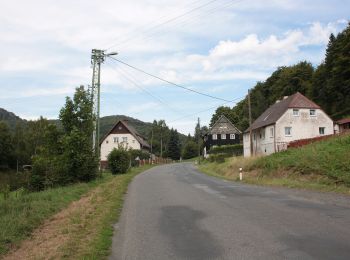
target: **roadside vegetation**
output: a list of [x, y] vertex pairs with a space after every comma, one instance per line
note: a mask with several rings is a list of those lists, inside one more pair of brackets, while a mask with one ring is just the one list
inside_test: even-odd
[[225, 159], [223, 163], [217, 162], [211, 162], [207, 160], [203, 164], [199, 166], [200, 170], [210, 175], [232, 180], [239, 180], [239, 168], [243, 167], [244, 182], [254, 184], [264, 185], [283, 186], [295, 188], [303, 188], [327, 191], [333, 191], [350, 194], [350, 162], [349, 158], [350, 148], [350, 135], [344, 135], [335, 137], [299, 148], [292, 148], [286, 151], [270, 155], [271, 156], [253, 158], [233, 157]]
[[103, 177], [88, 183], [82, 183], [50, 189], [44, 191], [19, 194], [11, 193], [11, 197], [6, 200], [0, 199], [0, 258], [11, 259], [25, 259], [29, 258], [38, 259], [59, 259], [63, 258], [72, 259], [103, 259], [109, 255], [113, 232], [113, 224], [118, 220], [123, 204], [123, 197], [132, 178], [152, 166], [145, 166], [137, 168], [133, 168], [125, 174], [114, 175], [104, 172]]

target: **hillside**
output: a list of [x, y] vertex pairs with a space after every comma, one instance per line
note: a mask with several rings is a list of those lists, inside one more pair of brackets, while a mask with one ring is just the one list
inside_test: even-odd
[[248, 183], [268, 185], [286, 186], [291, 187], [306, 188], [341, 191], [346, 193], [350, 193], [350, 162], [349, 158], [350, 146], [350, 134], [340, 136], [336, 136], [329, 139], [304, 146], [300, 148], [292, 148], [282, 152], [263, 157], [251, 158], [236, 157], [228, 159], [223, 164], [213, 163], [206, 163], [201, 166], [201, 170], [209, 174], [228, 179], [237, 180], [239, 173], [238, 169], [243, 166], [244, 172], [244, 181]]
[[16, 125], [16, 123], [26, 123], [26, 120], [22, 119], [13, 113], [6, 110], [2, 108], [0, 108], [0, 121], [5, 121], [8, 125], [10, 128], [10, 129], [14, 130]]

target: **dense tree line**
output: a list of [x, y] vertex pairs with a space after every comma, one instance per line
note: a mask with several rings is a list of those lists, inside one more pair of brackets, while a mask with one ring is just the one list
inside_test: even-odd
[[[255, 120], [258, 116], [278, 99], [291, 95], [298, 91], [318, 104], [335, 120], [345, 117], [350, 115], [350, 24], [347, 28], [336, 36], [331, 34], [327, 48], [325, 60], [315, 69], [310, 62], [304, 61], [292, 66], [279, 67], [272, 75], [263, 82], [258, 82], [251, 90], [251, 99], [252, 119]], [[249, 124], [248, 113], [248, 101], [247, 96], [234, 107], [221, 106], [215, 112], [212, 117], [210, 125], [213, 125], [220, 115], [224, 115], [234, 123], [239, 129], [243, 131], [248, 128]]]
[[61, 127], [51, 123], [43, 117], [36, 121], [30, 121], [23, 124], [17, 124], [13, 133], [4, 122], [0, 122], [0, 162], [1, 170], [8, 170], [15, 169], [19, 166], [29, 164], [33, 166], [32, 172], [29, 184], [29, 188], [33, 190], [40, 190], [54, 186], [65, 185], [76, 182], [89, 181], [96, 178], [97, 174], [98, 159], [92, 148], [93, 117], [92, 112], [92, 102], [90, 97], [90, 93], [82, 86], [76, 89], [73, 99], [67, 97], [65, 106], [61, 109], [59, 117], [61, 123]]

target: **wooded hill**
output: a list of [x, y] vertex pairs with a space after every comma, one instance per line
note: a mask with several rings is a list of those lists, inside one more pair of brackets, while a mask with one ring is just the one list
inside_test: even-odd
[[[347, 28], [336, 36], [332, 34], [330, 37], [326, 52], [325, 60], [318, 66], [315, 69], [310, 62], [304, 61], [292, 66], [286, 66], [280, 67], [268, 78], [262, 82], [258, 82], [251, 90], [251, 101], [252, 117], [253, 121], [271, 105], [284, 96], [288, 96], [293, 94], [298, 91], [305, 95], [323, 108], [327, 114], [331, 116], [335, 121], [350, 115], [350, 23]], [[248, 98], [246, 97], [233, 108], [222, 106], [217, 109], [211, 120], [211, 125], [223, 114], [227, 117], [242, 131], [246, 130], [249, 126], [248, 111]]]

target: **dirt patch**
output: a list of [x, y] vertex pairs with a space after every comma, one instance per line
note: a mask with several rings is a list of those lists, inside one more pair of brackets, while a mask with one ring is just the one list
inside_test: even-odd
[[71, 236], [70, 233], [78, 228], [83, 228], [82, 223], [77, 217], [80, 219], [85, 217], [93, 212], [94, 203], [90, 203], [94, 200], [96, 202], [96, 194], [99, 193], [100, 188], [96, 188], [81, 199], [72, 203], [66, 208], [49, 219], [41, 226], [36, 230], [35, 230], [30, 238], [22, 242], [20, 246], [14, 249], [3, 258], [7, 260], [14, 259], [59, 259], [64, 257], [64, 250], [62, 250], [69, 241]]

